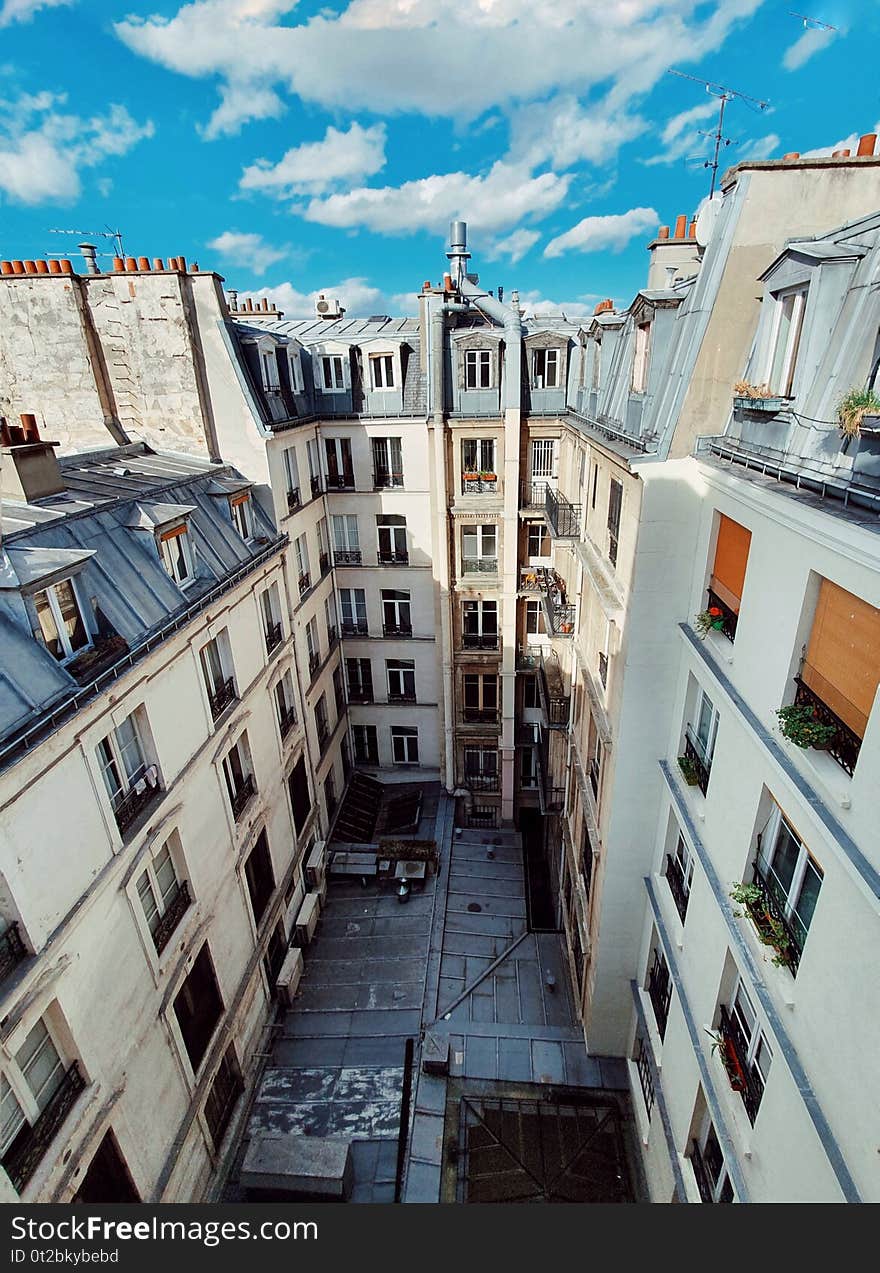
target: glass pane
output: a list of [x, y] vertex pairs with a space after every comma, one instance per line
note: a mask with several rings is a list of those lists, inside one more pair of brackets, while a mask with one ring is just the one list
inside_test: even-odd
[[61, 613], [62, 621], [72, 651], [76, 651], [88, 643], [88, 636], [77, 603], [72, 584], [67, 580], [55, 585], [55, 593]]
[[803, 928], [805, 934], [809, 928], [815, 909], [818, 897], [822, 884], [822, 875], [810, 859], [806, 865], [804, 877], [795, 908], [795, 913]]
[[784, 902], [788, 896], [801, 849], [800, 843], [792, 834], [785, 822], [781, 821], [771, 866], [771, 876], [775, 878], [781, 894], [780, 900]]
[[46, 591], [35, 594], [34, 601], [43, 641], [51, 654], [58, 660], [65, 658], [65, 652], [60, 639], [54, 617], [51, 610]]
[[158, 907], [149, 878], [148, 872], [144, 870], [138, 880], [137, 889], [147, 922], [151, 933], [155, 931], [159, 921]]
[[163, 910], [168, 899], [174, 892], [177, 886], [177, 879], [174, 865], [167, 845], [162, 848], [154, 862], [154, 871], [161, 895], [163, 904]]
[[62, 1081], [64, 1068], [57, 1051], [42, 1020], [35, 1025], [16, 1055], [16, 1060], [40, 1110], [46, 1106]]
[[4, 1153], [18, 1132], [25, 1120], [23, 1112], [5, 1076], [0, 1075], [0, 1154]]
[[101, 740], [97, 749], [98, 756], [106, 789], [111, 800], [115, 800], [122, 789], [122, 784], [110, 742], [109, 737]]
[[704, 753], [708, 755], [711, 738], [711, 733], [714, 710], [711, 700], [703, 693], [701, 695], [697, 727], [697, 736], [703, 747]]
[[144, 766], [144, 759], [133, 716], [128, 716], [116, 730], [116, 738], [126, 775], [130, 781], [140, 776]]

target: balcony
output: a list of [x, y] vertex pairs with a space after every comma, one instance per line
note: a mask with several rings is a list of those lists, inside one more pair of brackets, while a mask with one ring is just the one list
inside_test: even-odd
[[547, 487], [545, 493], [545, 513], [548, 526], [552, 537], [556, 539], [578, 539], [580, 535], [580, 523], [582, 507], [580, 504], [573, 504], [560, 494]]
[[388, 693], [388, 702], [394, 704], [416, 703], [417, 699], [415, 689], [411, 691], [391, 692]]
[[707, 589], [707, 610], [718, 609], [721, 613], [717, 621], [718, 625], [716, 630], [721, 631], [725, 637], [732, 642], [734, 641], [737, 627], [738, 615], [711, 589]]
[[314, 677], [321, 663], [321, 659], [319, 651], [315, 650], [309, 650], [308, 655], [308, 665], [310, 676]]
[[497, 708], [478, 708], [465, 706], [462, 710], [462, 719], [465, 724], [478, 724], [489, 725], [497, 727], [499, 715]]
[[320, 577], [322, 577], [329, 572], [331, 565], [329, 552], [321, 551], [319, 554], [319, 567]]
[[234, 679], [230, 676], [218, 686], [209, 696], [209, 702], [212, 718], [215, 722], [236, 698]]
[[236, 791], [231, 801], [234, 818], [238, 820], [252, 797], [255, 795], [255, 787], [254, 780], [252, 775], [248, 775], [243, 781]]
[[497, 475], [483, 475], [471, 473], [461, 473], [461, 490], [463, 495], [484, 494], [497, 494], [499, 485]]
[[567, 602], [565, 582], [554, 569], [541, 566], [529, 569], [522, 573], [520, 585], [522, 590], [540, 592], [546, 626], [549, 633], [554, 636], [573, 637], [577, 607], [572, 603]]
[[348, 692], [348, 702], [351, 704], [369, 704], [374, 702], [374, 693], [372, 687], [362, 686], [350, 686]]
[[162, 792], [155, 775], [152, 782], [145, 775], [135, 781], [127, 791], [118, 795], [113, 801], [113, 810], [119, 831], [123, 837]]
[[375, 490], [402, 488], [404, 484], [403, 472], [381, 468], [373, 471], [373, 486]]
[[672, 987], [669, 969], [659, 952], [655, 950], [653, 962], [649, 975], [647, 991], [652, 1004], [660, 1039], [664, 1038], [672, 992]]
[[17, 1192], [21, 1193], [36, 1170], [79, 1095], [85, 1087], [85, 1081], [80, 1072], [78, 1062], [73, 1062], [67, 1070], [58, 1088], [33, 1124], [24, 1124], [0, 1160]]
[[[807, 684], [803, 677], [804, 672], [811, 674], [811, 679], [818, 681], [823, 680], [806, 662], [801, 665], [801, 675], [794, 677], [797, 688], [795, 696], [795, 705], [811, 707], [818, 722], [831, 728], [834, 732], [822, 747], [840, 766], [848, 775], [852, 776], [858, 759], [863, 738], [846, 724], [820, 696], [812, 686]], [[858, 713], [863, 722], [863, 730], [867, 724], [867, 720]]]
[[342, 550], [334, 549], [333, 556], [335, 566], [358, 566], [362, 565], [362, 555], [361, 550]]
[[280, 718], [279, 723], [281, 737], [285, 738], [295, 726], [297, 722], [297, 718], [295, 710], [292, 706], [286, 709]]
[[410, 623], [399, 623], [395, 624], [383, 623], [383, 636], [393, 638], [412, 638], [412, 627]]
[[785, 900], [781, 890], [770, 873], [765, 873], [756, 860], [753, 870], [753, 884], [759, 891], [759, 897], [753, 902], [745, 903], [745, 911], [755, 927], [762, 942], [775, 948], [777, 952], [774, 962], [789, 968], [792, 974], [796, 975], [808, 931], [794, 917], [788, 918], [785, 913]]
[[682, 923], [685, 921], [689, 897], [689, 890], [685, 882], [683, 871], [678, 859], [667, 853], [667, 861], [666, 878], [673, 900]]
[[268, 626], [265, 631], [265, 640], [267, 653], [271, 654], [281, 643], [283, 638], [283, 630], [281, 622], [279, 621]]
[[312, 587], [310, 572], [302, 572], [298, 578], [298, 589], [301, 601]]
[[328, 474], [325, 479], [326, 487], [327, 492], [355, 489], [355, 482], [353, 471], [349, 470], [345, 470], [340, 474]]
[[347, 622], [343, 621], [341, 625], [342, 638], [367, 637], [369, 634], [369, 630], [367, 620], [360, 620], [356, 622]]
[[711, 769], [711, 760], [707, 756], [690, 723], [686, 726], [684, 756], [679, 758], [679, 763], [689, 785], [697, 785], [706, 797]]
[[407, 551], [401, 551], [393, 552], [380, 550], [377, 554], [377, 561], [379, 565], [386, 566], [405, 566], [409, 564], [409, 556]]
[[500, 788], [500, 782], [498, 773], [470, 772], [466, 771], [464, 777], [464, 783], [471, 791], [480, 792], [497, 792]]
[[11, 974], [15, 967], [25, 959], [28, 953], [21, 938], [17, 922], [11, 922], [0, 937], [0, 984]]
[[293, 511], [301, 507], [301, 501], [300, 488], [296, 487], [287, 491], [287, 501], [288, 511]]
[[748, 1061], [746, 1043], [735, 1019], [723, 1005], [720, 1010], [720, 1027], [719, 1031], [721, 1058], [727, 1072], [732, 1089], [740, 1095], [750, 1122], [753, 1126], [763, 1094], [763, 1083], [756, 1071]]
[[522, 483], [520, 490], [520, 508], [529, 509], [545, 510], [547, 492], [552, 489], [548, 479]]
[[466, 632], [462, 634], [462, 648], [466, 650], [472, 650], [495, 651], [498, 649], [498, 633], [468, 633]]
[[556, 729], [568, 729], [570, 714], [570, 695], [565, 694], [565, 683], [562, 669], [556, 656], [545, 653], [544, 646], [535, 646], [535, 664], [538, 674], [538, 688], [542, 706], [548, 727]]
[[191, 903], [188, 881], [184, 880], [180, 884], [167, 905], [152, 936], [157, 954], [161, 954]]
[[496, 557], [464, 557], [462, 560], [462, 575], [485, 574], [497, 574], [498, 568], [498, 562]]

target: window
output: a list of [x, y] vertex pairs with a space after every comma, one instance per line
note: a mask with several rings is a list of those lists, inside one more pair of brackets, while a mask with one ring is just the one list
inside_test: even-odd
[[288, 948], [282, 923], [279, 921], [273, 929], [268, 941], [263, 961], [263, 965], [270, 992], [274, 997], [277, 979], [284, 961]]
[[635, 336], [635, 344], [632, 375], [632, 390], [636, 393], [645, 393], [647, 385], [648, 362], [651, 328], [651, 322], [644, 322], [637, 325]]
[[137, 880], [137, 892], [157, 953], [161, 953], [189, 904], [190, 899], [187, 882], [179, 879], [172, 851], [175, 837], [169, 837], [153, 858], [149, 860]]
[[553, 439], [533, 439], [531, 445], [531, 473], [533, 482], [545, 481], [556, 477], [557, 442]]
[[268, 906], [276, 886], [268, 843], [265, 830], [261, 830], [253, 847], [245, 862], [244, 872], [246, 884], [251, 904], [255, 925], [259, 926]]
[[328, 489], [338, 489], [353, 488], [355, 484], [353, 472], [351, 453], [351, 440], [345, 436], [336, 438], [325, 438], [325, 449]]
[[311, 809], [311, 799], [304, 757], [300, 757], [290, 774], [288, 778], [288, 789], [290, 797], [293, 819], [297, 835], [301, 834], [308, 820]]
[[346, 658], [345, 664], [349, 701], [362, 703], [373, 701], [373, 690], [371, 660], [367, 658]]
[[394, 488], [403, 486], [402, 450], [401, 439], [397, 437], [372, 439], [372, 450], [375, 488]]
[[299, 574], [298, 579], [298, 587], [301, 595], [311, 587], [308, 547], [306, 535], [303, 533], [295, 539], [294, 544]]
[[291, 672], [288, 668], [275, 686], [274, 692], [279, 726], [282, 738], [286, 736], [295, 725], [297, 721], [293, 680]]
[[383, 615], [384, 636], [412, 636], [410, 595], [408, 591], [382, 589], [381, 596]]
[[653, 1009], [660, 1039], [664, 1039], [667, 1022], [672, 990], [671, 976], [667, 962], [662, 950], [655, 948], [648, 976], [648, 993]]
[[702, 760], [708, 769], [711, 767], [717, 731], [719, 716], [710, 698], [704, 691], [700, 689], [696, 719], [695, 733]]
[[791, 396], [795, 369], [800, 343], [807, 292], [805, 287], [792, 290], [777, 296], [771, 335], [771, 349], [768, 366], [767, 382], [773, 394], [782, 397]]
[[319, 667], [321, 659], [317, 620], [314, 615], [306, 624], [305, 631], [309, 672], [313, 676]]
[[318, 443], [317, 439], [312, 438], [307, 440], [306, 445], [307, 461], [309, 470], [310, 486], [310, 492], [313, 497], [317, 495], [321, 489], [321, 482], [319, 458]]
[[725, 1204], [734, 1202], [734, 1192], [714, 1127], [706, 1114], [700, 1135], [692, 1142], [691, 1161], [702, 1202], [712, 1204]]
[[193, 555], [188, 527], [185, 523], [158, 533], [158, 543], [163, 565], [170, 577], [182, 587], [186, 587], [194, 578]]
[[462, 473], [477, 479], [484, 474], [491, 475], [493, 479], [497, 476], [495, 454], [495, 438], [467, 438], [462, 440]]
[[592, 881], [594, 858], [594, 853], [587, 820], [585, 816], [582, 823], [581, 840], [581, 869], [585, 890], [588, 897], [590, 893]]
[[589, 771], [590, 783], [593, 794], [598, 806], [600, 795], [604, 749], [598, 734], [595, 734], [592, 741], [592, 753], [589, 763]]
[[593, 348], [592, 377], [591, 379], [592, 388], [597, 391], [600, 387], [601, 367], [601, 341], [593, 341]]
[[636, 1049], [634, 1059], [640, 1081], [640, 1085], [645, 1105], [646, 1114], [649, 1122], [652, 1116], [655, 1100], [654, 1074], [651, 1063], [650, 1048], [644, 1036], [640, 1032], [636, 1039]]
[[407, 564], [408, 558], [406, 527], [406, 518], [401, 515], [385, 515], [377, 515], [378, 557], [379, 564]]
[[321, 357], [322, 381], [324, 392], [339, 392], [344, 391], [343, 358], [339, 355], [330, 355]]
[[288, 369], [291, 387], [295, 394], [303, 394], [304, 388], [302, 369], [299, 353], [293, 349], [288, 349], [287, 353], [288, 365]]
[[774, 806], [770, 818], [760, 838], [757, 866], [760, 879], [774, 905], [781, 913], [796, 949], [796, 955], [799, 960], [814, 913], [823, 881], [823, 871], [811, 856], [798, 835], [785, 818], [778, 806]]
[[359, 539], [357, 514], [334, 514], [331, 519], [334, 561], [336, 565], [360, 565], [362, 560]]
[[415, 678], [415, 662], [411, 660], [400, 660], [392, 659], [386, 661], [386, 669], [389, 701], [415, 701], [416, 697]]
[[323, 692], [315, 705], [314, 712], [314, 716], [316, 733], [320, 750], [323, 750], [329, 738], [329, 728], [326, 701], [326, 696]]
[[235, 1053], [234, 1045], [230, 1044], [225, 1053], [210, 1088], [205, 1102], [204, 1111], [206, 1120], [215, 1152], [219, 1151], [225, 1134], [239, 1099], [244, 1090], [244, 1084]]
[[543, 522], [532, 522], [527, 525], [527, 555], [529, 559], [536, 558], [548, 558], [551, 554], [549, 533], [546, 526]]
[[523, 677], [523, 708], [537, 708], [539, 704], [537, 677], [533, 675]]
[[610, 478], [608, 517], [607, 525], [608, 529], [608, 556], [612, 566], [616, 567], [618, 558], [618, 546], [623, 493], [622, 483]]
[[360, 764], [379, 765], [377, 733], [376, 725], [360, 724], [353, 724], [352, 733], [354, 748], [355, 762]]
[[250, 753], [246, 733], [243, 733], [223, 759], [222, 768], [233, 813], [236, 819], [240, 817], [250, 799], [254, 795], [255, 789]]
[[196, 957], [191, 970], [174, 999], [174, 1011], [193, 1072], [197, 1072], [223, 1012], [223, 1005], [207, 943], [204, 943]]
[[138, 721], [134, 712], [99, 742], [96, 752], [106, 790], [109, 796], [119, 830], [124, 834], [141, 812], [152, 800], [159, 788], [156, 766], [147, 764]]
[[301, 503], [300, 490], [300, 481], [295, 447], [289, 447], [282, 452], [288, 503], [289, 508], [296, 508]]
[[596, 504], [599, 469], [598, 462], [593, 464], [591, 500], [591, 508], [595, 510]]
[[492, 523], [481, 523], [474, 525], [463, 525], [462, 530], [462, 573], [494, 573], [497, 569], [497, 527]]
[[674, 854], [667, 855], [667, 865], [666, 876], [681, 922], [685, 922], [693, 874], [693, 861], [691, 853], [681, 834], [679, 833]]
[[498, 601], [487, 601], [475, 600], [462, 602], [462, 642], [464, 648], [483, 649], [497, 649], [498, 641]]
[[491, 673], [464, 673], [463, 680], [464, 721], [469, 722], [493, 722], [497, 719], [498, 705], [498, 677]]
[[722, 612], [720, 631], [732, 641], [735, 635], [750, 547], [751, 532], [723, 514], [719, 518], [715, 553], [708, 591], [708, 605], [718, 607]]
[[[30, 1030], [5, 1072], [0, 1073], [0, 1160], [19, 1194], [36, 1169], [75, 1098], [84, 1085], [76, 1064], [68, 1067], [50, 1032], [48, 1020], [43, 1016]], [[46, 1136], [36, 1137], [37, 1124], [44, 1121]]]
[[520, 787], [525, 790], [537, 788], [537, 777], [534, 751], [534, 747], [524, 747], [519, 749], [520, 761]]
[[525, 608], [526, 610], [526, 634], [544, 634], [545, 632], [543, 613], [540, 601], [536, 600], [527, 600]]
[[534, 388], [541, 389], [558, 388], [560, 383], [561, 359], [561, 350], [553, 348], [547, 349], [534, 349], [532, 355], [532, 383]]
[[492, 387], [492, 351], [487, 349], [470, 349], [465, 351], [465, 389], [484, 389]]
[[271, 391], [276, 391], [280, 389], [279, 372], [274, 348], [261, 351], [261, 365], [264, 389]]
[[34, 594], [34, 603], [39, 624], [39, 634], [46, 647], [56, 660], [63, 662], [72, 658], [80, 651], [90, 646], [91, 640], [80, 604], [74, 580], [66, 579]]
[[772, 1051], [764, 1033], [749, 995], [740, 979], [737, 984], [729, 1011], [721, 1009], [721, 1033], [732, 1046], [734, 1067], [738, 1077], [737, 1089], [742, 1097], [750, 1122], [754, 1124], [772, 1062]]
[[132, 1181], [126, 1164], [119, 1149], [112, 1130], [108, 1130], [103, 1137], [84, 1175], [73, 1199], [74, 1203], [93, 1205], [108, 1204], [140, 1203], [141, 1199]]
[[271, 653], [281, 642], [283, 638], [283, 630], [278, 585], [274, 583], [261, 592], [259, 600], [265, 641], [267, 652]]
[[327, 519], [322, 516], [318, 521], [316, 527], [319, 555], [319, 567], [322, 578], [330, 568], [329, 545]]
[[371, 377], [371, 382], [373, 389], [388, 389], [394, 387], [394, 360], [392, 354], [371, 354], [369, 358]]
[[323, 785], [325, 808], [328, 819], [331, 819], [336, 807], [336, 799], [335, 786], [332, 767], [326, 777]]
[[413, 727], [391, 726], [392, 761], [395, 765], [418, 765], [419, 761], [418, 740], [418, 729]]
[[464, 747], [463, 751], [465, 784], [473, 790], [498, 791], [498, 752], [494, 745], [473, 744]]
[[346, 705], [345, 691], [343, 686], [342, 671], [341, 664], [337, 664], [332, 673], [332, 681], [337, 712], [337, 717], [341, 716], [344, 712]]
[[352, 588], [339, 588], [339, 595], [342, 632], [343, 636], [368, 635], [368, 629], [365, 590]]
[[324, 609], [328, 648], [332, 648], [337, 638], [337, 628], [335, 620], [335, 608], [332, 595], [328, 595], [324, 601]]

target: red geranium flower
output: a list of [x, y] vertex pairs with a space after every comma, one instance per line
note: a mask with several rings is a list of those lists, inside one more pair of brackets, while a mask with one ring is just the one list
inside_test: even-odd
[[713, 617], [718, 617], [722, 615], [722, 610], [718, 607], [710, 607], [708, 613]]

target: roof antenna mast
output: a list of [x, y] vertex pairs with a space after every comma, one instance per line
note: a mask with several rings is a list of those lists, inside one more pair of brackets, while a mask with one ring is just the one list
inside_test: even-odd
[[732, 139], [724, 137], [723, 130], [724, 115], [727, 103], [737, 98], [756, 107], [762, 112], [769, 106], [769, 102], [758, 99], [723, 85], [681, 72], [673, 68], [669, 68], [669, 73], [702, 85], [707, 93], [719, 98], [719, 113], [715, 131], [708, 134], [713, 140], [713, 158], [704, 160], [703, 167], [711, 170], [711, 178], [709, 195], [710, 199], [715, 192], [721, 147], [731, 144]]

